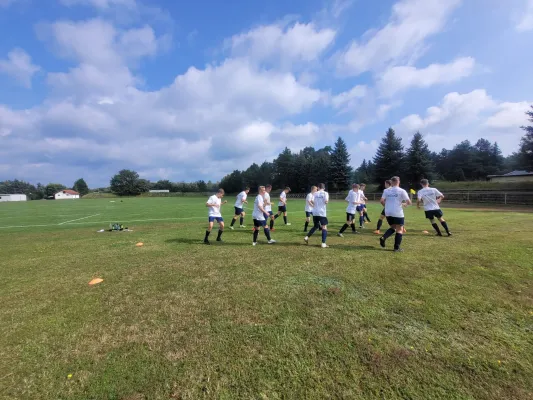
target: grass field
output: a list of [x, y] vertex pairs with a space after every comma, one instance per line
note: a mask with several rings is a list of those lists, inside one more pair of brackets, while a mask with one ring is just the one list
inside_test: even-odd
[[[497, 212], [446, 208], [446, 217], [455, 236], [438, 238], [421, 233], [431, 227], [414, 207], [407, 209], [407, 228], [402, 255], [379, 248], [377, 237], [372, 234], [380, 208], [378, 204], [368, 205], [372, 222], [360, 235], [330, 236], [328, 249], [320, 249], [317, 234], [306, 247], [303, 243], [302, 201], [289, 201], [290, 227], [279, 225], [273, 236], [279, 243], [269, 246], [261, 234], [259, 247], [251, 247], [251, 229], [225, 230], [224, 244], [202, 245], [206, 219], [205, 198], [128, 198], [95, 200], [0, 203], [0, 399], [403, 399], [533, 399], [533, 264], [532, 213]], [[343, 202], [329, 204], [330, 231], [336, 232], [345, 219]], [[135, 232], [96, 233], [113, 222], [125, 223]], [[95, 276], [105, 280], [95, 287], [87, 284]], [[230, 221], [232, 198], [223, 215]]]

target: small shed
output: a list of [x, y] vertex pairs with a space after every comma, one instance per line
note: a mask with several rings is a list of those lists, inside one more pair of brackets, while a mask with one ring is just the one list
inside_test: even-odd
[[27, 196], [24, 194], [0, 194], [0, 202], [17, 201], [27, 201]]
[[490, 175], [486, 177], [490, 182], [503, 183], [512, 183], [529, 182], [533, 182], [533, 172], [523, 171], [518, 170], [502, 175]]
[[74, 190], [66, 189], [55, 194], [54, 197], [56, 200], [61, 199], [78, 199], [80, 198], [80, 194]]

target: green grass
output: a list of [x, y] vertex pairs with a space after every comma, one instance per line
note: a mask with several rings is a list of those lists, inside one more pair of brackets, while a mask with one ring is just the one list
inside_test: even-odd
[[[446, 216], [455, 235], [449, 239], [423, 235], [421, 231], [430, 228], [421, 211], [409, 207], [403, 255], [380, 249], [372, 229], [381, 210], [378, 204], [368, 205], [373, 222], [359, 235], [346, 234], [345, 239], [330, 235], [330, 249], [320, 249], [318, 234], [307, 247], [302, 243], [302, 201], [289, 201], [291, 227], [278, 225], [273, 246], [266, 245], [262, 234], [259, 247], [251, 247], [251, 229], [226, 230], [224, 245], [201, 245], [205, 229], [206, 211], [204, 198], [131, 198], [111, 200], [47, 201], [0, 204], [0, 399], [421, 399], [533, 399], [533, 244], [530, 231], [533, 214], [446, 208]], [[336, 202], [329, 205], [330, 230], [334, 232], [344, 223], [344, 203]], [[134, 232], [96, 233], [113, 221], [127, 224]], [[230, 221], [232, 210], [230, 198], [223, 215]], [[105, 280], [95, 287], [87, 284], [95, 276]], [[134, 247], [141, 240], [145, 247]]]

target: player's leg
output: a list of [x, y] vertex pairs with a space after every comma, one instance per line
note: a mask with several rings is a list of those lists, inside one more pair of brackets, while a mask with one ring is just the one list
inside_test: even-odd
[[386, 240], [396, 232], [396, 230], [393, 217], [386, 217], [389, 224], [389, 228], [381, 238], [380, 236], [380, 244], [384, 249]]
[[205, 234], [204, 243], [206, 244], [210, 244], [209, 240], [208, 239], [213, 227], [213, 224], [214, 222], [212, 218], [209, 218], [209, 222], [208, 227]]
[[369, 222], [371, 222], [371, 219], [370, 221], [367, 211], [366, 203], [364, 206], [363, 204], [363, 217]]
[[268, 222], [265, 218], [265, 221], [262, 221], [264, 232], [265, 235], [267, 239], [267, 243], [270, 244], [276, 243], [276, 241], [271, 238], [270, 230], [267, 223]]
[[378, 220], [377, 224], [377, 228], [375, 232], [376, 234], [380, 234], [381, 226], [382, 228], [383, 221], [385, 218], [385, 210], [383, 210]]
[[310, 220], [311, 213], [310, 212], [306, 212], [306, 217], [304, 227], [304, 232], [307, 232], [308, 227]]
[[256, 220], [258, 219], [253, 219], [254, 227], [255, 228], [253, 234], [253, 243], [254, 247], [257, 243], [257, 239], [259, 234], [259, 232], [261, 225], [261, 221]]
[[322, 242], [321, 247], [324, 248], [328, 247], [326, 243], [327, 237], [327, 229], [328, 221], [326, 217], [322, 217], [320, 223], [322, 227]]
[[270, 230], [273, 231], [274, 231], [274, 226], [276, 217], [273, 213], [272, 211], [269, 212], [270, 226]]
[[343, 233], [349, 226], [353, 224], [353, 222], [354, 214], [346, 213], [346, 222], [341, 228], [337, 235], [337, 236], [342, 237], [343, 237]]
[[444, 220], [442, 211], [441, 210], [438, 216], [439, 221], [444, 228], [448, 236], [452, 236], [452, 234], [449, 229], [447, 222]]
[[246, 226], [244, 226], [244, 219], [246, 215], [247, 214], [243, 211], [240, 215], [240, 227], [242, 228], [246, 228]]
[[290, 226], [291, 224], [287, 222], [287, 214], [286, 207], [284, 207], [283, 217], [285, 225]]
[[425, 211], [425, 215], [426, 217], [429, 221], [435, 231], [437, 235], [438, 236], [442, 236], [442, 234], [438, 225], [435, 220], [435, 212], [433, 211]]
[[309, 237], [313, 235], [319, 228], [321, 226], [320, 223], [320, 217], [314, 216], [313, 217], [313, 226], [306, 237], [304, 239], [305, 242], [308, 243]]
[[394, 251], [397, 252], [402, 252], [401, 245], [403, 238], [403, 224], [404, 226], [403, 218], [397, 218], [397, 223], [394, 228], [396, 232], [395, 238]]
[[216, 241], [217, 240], [218, 242], [222, 242], [222, 239], [221, 239], [224, 229], [224, 223], [223, 218], [219, 218], [218, 220], [219, 224], [219, 229], [217, 237]]
[[364, 208], [361, 206], [358, 207], [359, 222], [360, 228], [363, 229], [364, 227]]

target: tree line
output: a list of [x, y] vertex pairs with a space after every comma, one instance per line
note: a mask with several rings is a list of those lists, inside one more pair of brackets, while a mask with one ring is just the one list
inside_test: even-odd
[[[220, 182], [203, 181], [189, 182], [172, 182], [168, 180], [153, 182], [140, 178], [137, 172], [125, 169], [120, 171], [112, 177], [109, 187], [90, 190], [82, 177], [75, 182], [71, 187], [83, 196], [91, 191], [108, 192], [123, 196], [134, 196], [150, 190], [168, 190], [172, 192], [211, 192], [222, 186], [228, 193], [237, 193], [247, 186], [255, 188], [261, 184], [271, 183], [276, 189], [288, 186], [295, 192], [305, 193], [311, 186], [321, 182], [326, 183], [330, 191], [345, 191], [351, 182], [376, 183], [380, 185], [387, 179], [394, 175], [401, 175], [404, 186], [417, 189], [421, 178], [433, 180], [460, 181], [483, 180], [489, 175], [500, 174], [516, 170], [533, 171], [533, 126], [521, 126], [526, 133], [521, 139], [518, 151], [507, 157], [503, 156], [498, 144], [482, 138], [473, 144], [466, 139], [451, 149], [443, 149], [439, 152], [431, 152], [421, 133], [416, 131], [406, 151], [400, 138], [391, 127], [382, 139], [374, 157], [370, 160], [364, 160], [359, 167], [354, 170], [350, 167], [350, 156], [345, 141], [339, 137], [333, 145], [318, 149], [307, 147], [295, 153], [286, 147], [272, 162], [265, 161], [260, 165], [254, 163], [245, 170], [235, 170], [222, 178]], [[34, 200], [52, 197], [56, 193], [67, 188], [63, 184], [54, 183], [34, 185], [18, 180], [0, 182], [0, 194], [21, 193]], [[533, 105], [526, 113], [529, 121], [533, 124]]]

